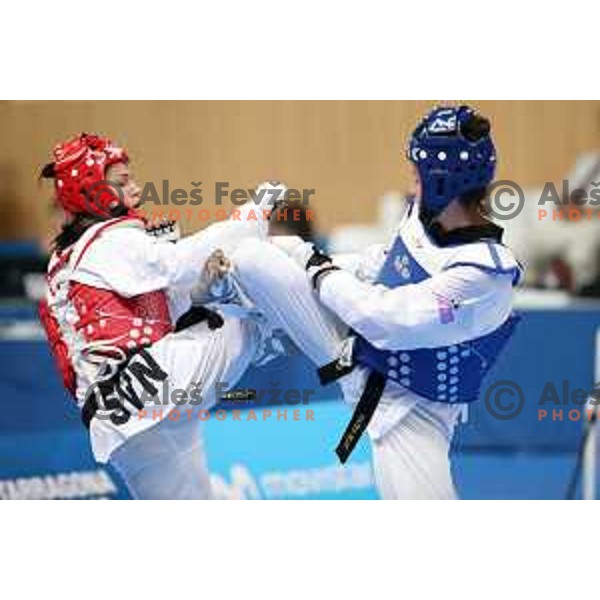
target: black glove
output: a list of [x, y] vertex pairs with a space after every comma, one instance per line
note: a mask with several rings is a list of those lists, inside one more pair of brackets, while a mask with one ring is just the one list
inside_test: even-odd
[[319, 286], [324, 276], [334, 271], [339, 270], [339, 267], [335, 266], [329, 256], [313, 246], [313, 253], [310, 257], [305, 266], [307, 272], [311, 278], [313, 288], [318, 291]]

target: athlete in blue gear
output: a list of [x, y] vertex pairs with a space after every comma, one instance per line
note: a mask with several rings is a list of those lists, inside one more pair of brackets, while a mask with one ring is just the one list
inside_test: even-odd
[[449, 460], [449, 445], [464, 404], [477, 400], [483, 380], [512, 333], [517, 319], [512, 313], [513, 289], [521, 277], [521, 269], [510, 250], [502, 244], [502, 231], [485, 216], [486, 191], [495, 174], [496, 155], [488, 120], [467, 106], [436, 108], [416, 128], [409, 143], [408, 157], [415, 167], [417, 191], [388, 246], [370, 248], [359, 256], [328, 258], [297, 237], [271, 237], [271, 243], [251, 241], [241, 244], [232, 256], [233, 276], [275, 326], [283, 328], [318, 367], [323, 382], [339, 379], [346, 400], [355, 406], [353, 416], [335, 452], [344, 463], [366, 427], [371, 438], [376, 482], [382, 498], [456, 498]]

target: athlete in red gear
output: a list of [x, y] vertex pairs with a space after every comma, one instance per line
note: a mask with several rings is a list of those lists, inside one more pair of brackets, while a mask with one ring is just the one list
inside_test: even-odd
[[[174, 243], [149, 234], [144, 219], [136, 210], [140, 202], [140, 189], [130, 175], [127, 152], [107, 139], [96, 135], [83, 134], [54, 148], [54, 161], [45, 166], [41, 177], [54, 179], [56, 203], [65, 210], [65, 223], [55, 242], [55, 248], [48, 267], [48, 293], [40, 308], [41, 319], [65, 384], [80, 407], [85, 425], [89, 428], [92, 450], [98, 462], [111, 462], [122, 475], [134, 498], [208, 498], [211, 494], [198, 418], [168, 418], [173, 409], [198, 411], [215, 405], [218, 388], [233, 386], [255, 356], [263, 331], [252, 315], [243, 313], [198, 321], [190, 311], [192, 290], [199, 282], [208, 258], [217, 249], [230, 253], [241, 240], [265, 235], [267, 224], [264, 220], [244, 218], [246, 212], [258, 208], [253, 204], [242, 207], [239, 219], [218, 223]], [[169, 399], [177, 389], [178, 405], [157, 403], [156, 397], [164, 398], [165, 388]], [[185, 312], [184, 329], [176, 330], [176, 322]], [[201, 307], [194, 313], [205, 317], [208, 313]], [[265, 197], [259, 208], [266, 208], [270, 198]]]

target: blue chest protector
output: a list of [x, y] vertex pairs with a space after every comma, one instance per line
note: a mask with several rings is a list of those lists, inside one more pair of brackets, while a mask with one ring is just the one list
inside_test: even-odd
[[[454, 345], [413, 350], [386, 351], [377, 349], [360, 335], [355, 341], [353, 352], [354, 363], [366, 366], [429, 400], [447, 403], [470, 402], [477, 400], [483, 380], [513, 332], [519, 318], [513, 314], [497, 329], [484, 336]], [[390, 288], [418, 283], [432, 276], [414, 259], [400, 235], [395, 241], [375, 282]], [[449, 313], [440, 305], [440, 327]], [[490, 243], [490, 252], [494, 255], [494, 247]], [[447, 310], [451, 313], [452, 307], [448, 305]], [[505, 272], [500, 267], [497, 272]]]

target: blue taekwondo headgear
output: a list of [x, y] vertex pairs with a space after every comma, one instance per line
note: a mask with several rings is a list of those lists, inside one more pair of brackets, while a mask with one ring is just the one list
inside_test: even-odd
[[490, 184], [494, 177], [496, 162], [495, 147], [488, 131], [476, 140], [465, 125], [477, 114], [470, 106], [463, 105], [458, 107], [448, 107], [436, 108], [427, 115], [417, 127], [413, 133], [409, 143], [408, 158], [415, 164], [421, 179], [422, 201], [427, 212], [433, 217], [442, 212], [454, 198], [468, 192], [483, 188]]

